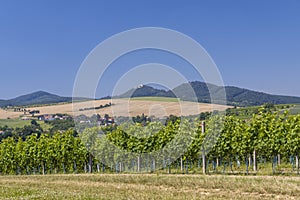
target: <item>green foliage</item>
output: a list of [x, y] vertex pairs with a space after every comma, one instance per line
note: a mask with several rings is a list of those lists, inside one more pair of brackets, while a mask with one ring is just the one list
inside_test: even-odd
[[108, 103], [107, 104], [94, 107], [87, 108], [83, 108], [79, 109], [79, 111], [94, 110], [96, 110], [108, 107], [112, 106], [114, 104]]
[[70, 130], [63, 133], [55, 133], [52, 137], [47, 134], [43, 134], [39, 137], [35, 134], [28, 136], [24, 142], [22, 138], [16, 140], [12, 137], [3, 140], [0, 144], [0, 174], [21, 174], [50, 173], [83, 171], [83, 168], [76, 168], [76, 166], [83, 166], [87, 158], [87, 151], [78, 137], [74, 137], [74, 132]]
[[[0, 173], [7, 174], [50, 173], [62, 173], [83, 172], [87, 163], [101, 163], [113, 168], [118, 162], [124, 162], [127, 166], [131, 165], [131, 160], [142, 159], [144, 154], [148, 154], [157, 162], [166, 162], [166, 158], [171, 160], [171, 164], [179, 163], [181, 156], [185, 162], [196, 162], [204, 152], [210, 160], [222, 159], [223, 163], [231, 163], [236, 159], [248, 159], [254, 150], [260, 158], [270, 159], [279, 154], [286, 158], [290, 156], [298, 156], [300, 151], [300, 115], [291, 115], [286, 112], [270, 112], [269, 108], [261, 107], [257, 114], [253, 114], [252, 118], [248, 120], [241, 119], [236, 116], [228, 116], [214, 115], [206, 120], [206, 130], [204, 134], [201, 132], [200, 121], [186, 118], [181, 119], [173, 118], [166, 125], [159, 122], [148, 122], [146, 126], [140, 123], [123, 124], [109, 130], [103, 130], [103, 127], [94, 127], [86, 128], [78, 137], [74, 136], [75, 131], [56, 132], [52, 135], [34, 133], [22, 138], [23, 135], [17, 135], [3, 139], [0, 145]], [[33, 122], [31, 126], [39, 127]], [[1, 127], [7, 130], [8, 127]]]
[[135, 116], [137, 117], [132, 117], [132, 121], [135, 123], [138, 123], [143, 125], [144, 126], [149, 122], [151, 122], [151, 120], [147, 115], [146, 117], [143, 113], [140, 117], [140, 115]]
[[74, 120], [71, 118], [67, 118], [69, 119], [63, 120], [58, 119], [51, 121], [46, 121], [44, 122], [52, 126], [51, 130], [50, 128], [50, 133], [54, 133], [60, 131], [65, 131], [69, 129], [74, 129], [75, 125]]

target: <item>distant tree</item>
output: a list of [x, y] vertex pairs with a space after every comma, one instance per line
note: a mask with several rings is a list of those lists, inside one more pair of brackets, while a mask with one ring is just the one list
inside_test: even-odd
[[50, 130], [51, 133], [53, 133], [61, 131], [66, 131], [70, 129], [74, 129], [75, 125], [74, 120], [70, 118], [71, 119], [62, 120], [56, 119], [58, 120], [49, 121], [48, 123], [53, 126], [52, 127]]
[[100, 121], [101, 119], [101, 118], [100, 114], [97, 114], [97, 121]]
[[143, 125], [143, 126], [147, 125], [147, 122], [151, 122], [151, 120], [148, 116], [144, 115], [144, 112], [141, 116], [139, 115], [135, 116], [137, 117], [132, 117], [132, 121], [135, 123], [139, 123]]
[[214, 110], [212, 113], [214, 115], [216, 115], [220, 112], [218, 110]]
[[275, 109], [275, 105], [272, 103], [267, 103], [262, 106], [266, 109], [272, 110], [270, 109]]
[[176, 121], [180, 119], [180, 117], [173, 115], [169, 115], [166, 120], [165, 125], [168, 125], [170, 123], [174, 124], [176, 122], [178, 122]]
[[[209, 118], [211, 114], [210, 112], [201, 112], [200, 114], [200, 118], [199, 116], [200, 120], [205, 120]], [[227, 115], [227, 110], [226, 113]]]
[[36, 120], [31, 120], [31, 125], [38, 126], [39, 126], [41, 125], [37, 123]]

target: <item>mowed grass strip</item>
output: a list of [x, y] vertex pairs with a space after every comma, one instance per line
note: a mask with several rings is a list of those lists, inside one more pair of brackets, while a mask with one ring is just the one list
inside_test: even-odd
[[296, 104], [296, 105], [289, 109], [291, 114], [300, 114], [300, 105], [298, 104]]
[[30, 125], [30, 122], [32, 121], [28, 120], [14, 119], [0, 119], [0, 126], [4, 126], [7, 125], [9, 127], [14, 128], [18, 128], [16, 127], [20, 128], [25, 126], [26, 125]]
[[[11, 128], [22, 128], [27, 125], [30, 125], [31, 124], [31, 120], [14, 119], [0, 119], [0, 127], [5, 125]], [[51, 125], [44, 123], [46, 122], [36, 120], [41, 126], [41, 127], [45, 132], [45, 130], [49, 130], [51, 127]]]
[[36, 176], [4, 176], [0, 177], [0, 198], [3, 199], [275, 199], [299, 199], [300, 189], [300, 177], [290, 177], [246, 176], [223, 176], [215, 175], [211, 176], [191, 175], [178, 175], [120, 174], [116, 175], [108, 174], [94, 174], [90, 175], [86, 174], [80, 175], [48, 175], [44, 176], [40, 175]]
[[132, 100], [136, 100], [151, 101], [155, 101], [170, 102], [180, 102], [180, 99], [179, 98], [163, 97], [154, 97], [148, 96], [150, 97], [134, 97], [129, 99]]

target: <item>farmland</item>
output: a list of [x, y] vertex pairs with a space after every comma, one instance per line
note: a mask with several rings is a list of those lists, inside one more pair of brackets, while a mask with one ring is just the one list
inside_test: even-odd
[[[108, 114], [111, 116], [135, 116], [144, 113], [149, 116], [163, 117], [164, 116], [175, 115], [179, 116], [194, 115], [198, 114], [202, 112], [217, 110], [224, 110], [230, 106], [202, 103], [191, 102], [183, 101], [179, 101], [175, 98], [151, 97], [144, 97], [142, 98], [124, 99], [102, 100], [79, 102], [72, 104], [72, 103], [52, 105], [47, 106], [35, 107], [29, 107], [25, 109], [32, 110], [39, 110], [41, 114], [46, 114], [65, 113], [73, 116], [73, 107], [76, 115], [83, 114], [89, 116], [96, 114], [94, 110], [79, 111], [79, 109], [86, 108], [95, 107], [100, 105], [104, 105], [109, 103], [113, 103], [113, 106], [97, 110], [96, 112], [101, 115]], [[11, 109], [6, 110], [0, 109], [0, 119], [17, 118], [24, 113], [19, 112], [15, 112]]]
[[296, 114], [300, 113], [300, 104], [297, 104], [290, 109], [291, 114]]
[[17, 119], [0, 119], [0, 128], [1, 126], [5, 126], [5, 125], [12, 128], [20, 128], [26, 125], [30, 125], [30, 121], [26, 120], [22, 120], [15, 118]]

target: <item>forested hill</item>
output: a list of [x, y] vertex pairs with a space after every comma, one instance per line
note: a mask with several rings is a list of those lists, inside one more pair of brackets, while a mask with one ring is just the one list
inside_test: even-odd
[[0, 100], [0, 107], [11, 106], [21, 106], [39, 104], [48, 104], [64, 102], [70, 102], [72, 101], [72, 97], [62, 97], [57, 95], [51, 94], [47, 92], [42, 91], [38, 91], [33, 93], [20, 96], [12, 99], [6, 100]]
[[[118, 98], [141, 97], [149, 96], [160, 97], [176, 97], [182, 100], [192, 101], [195, 100], [189, 91], [190, 86], [192, 87], [199, 102], [210, 103], [210, 91], [218, 98], [214, 99], [222, 101], [221, 96], [222, 87], [211, 84], [207, 84], [199, 81], [190, 82], [190, 85], [186, 83], [179, 86], [171, 90], [166, 90], [154, 88], [146, 85], [142, 85], [136, 88], [130, 90], [121, 95], [115, 97]], [[289, 104], [300, 103], [300, 97], [287, 96], [277, 95], [273, 95], [269, 94], [231, 86], [225, 86], [227, 101], [227, 105], [246, 106], [250, 106], [261, 105], [266, 103], [281, 104]], [[13, 99], [5, 100], [0, 100], [0, 107], [11, 106], [21, 106], [43, 104], [49, 104], [65, 102], [72, 102], [72, 97], [64, 97], [52, 94], [43, 91], [40, 91], [29, 94], [20, 96]], [[89, 100], [91, 99], [78, 98], [75, 100]]]
[[[222, 101], [221, 96], [222, 86], [218, 86], [211, 84], [207, 84], [203, 82], [197, 81], [193, 81], [195, 82], [190, 82], [190, 86], [186, 83], [179, 86], [171, 90], [165, 91], [167, 90], [158, 89], [145, 85], [128, 91], [118, 97], [122, 98], [137, 97], [152, 96], [171, 97], [175, 97], [179, 98], [183, 100], [193, 100], [193, 96], [191, 96], [188, 88], [191, 86], [195, 92], [199, 102], [210, 103], [210, 90], [214, 95], [216, 97], [221, 99], [215, 99]], [[230, 86], [225, 86], [226, 96], [228, 105], [245, 106], [250, 106], [261, 105], [266, 103], [281, 104], [285, 104], [300, 103], [300, 97], [287, 96], [277, 95], [273, 95], [261, 92], [254, 91], [242, 88]]]
[[167, 91], [162, 89], [157, 89], [150, 86], [144, 85], [143, 85], [136, 88], [131, 89], [121, 95], [115, 97], [118, 98], [122, 98], [139, 97], [146, 97], [150, 96], [155, 97], [174, 97], [175, 99], [175, 96], [171, 90]]

